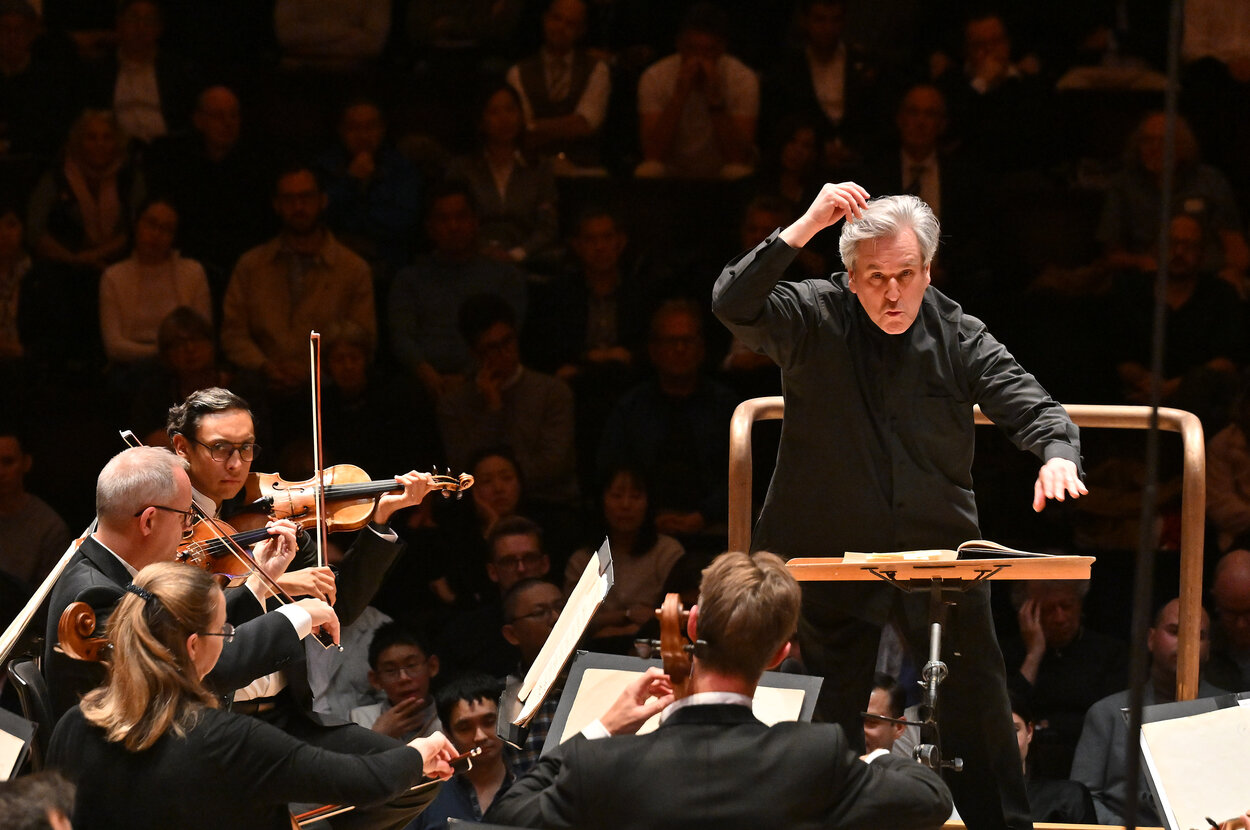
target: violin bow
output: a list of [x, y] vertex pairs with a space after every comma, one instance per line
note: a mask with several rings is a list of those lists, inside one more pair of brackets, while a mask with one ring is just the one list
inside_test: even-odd
[[316, 548], [316, 561], [318, 567], [325, 567], [325, 551], [328, 544], [328, 525], [325, 502], [324, 462], [322, 452], [321, 411], [321, 335], [313, 329], [309, 334], [312, 416], [314, 476], [316, 480], [315, 492], [317, 513]]

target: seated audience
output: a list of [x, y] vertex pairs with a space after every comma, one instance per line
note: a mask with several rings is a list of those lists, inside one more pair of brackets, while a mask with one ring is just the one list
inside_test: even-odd
[[863, 729], [866, 752], [871, 753], [881, 750], [892, 752], [897, 742], [907, 728], [906, 724], [893, 722], [884, 718], [900, 720], [905, 717], [905, 702], [903, 690], [895, 679], [889, 675], [879, 672], [874, 675], [874, 685], [865, 712]]
[[44, 162], [62, 142], [76, 111], [80, 108], [81, 69], [72, 54], [56, 54], [55, 49], [46, 48], [51, 40], [46, 31], [38, 10], [29, 0], [5, 0], [0, 6], [0, 30], [5, 34], [0, 39], [0, 158], [33, 158]]
[[151, 193], [170, 199], [180, 212], [180, 252], [205, 264], [217, 309], [221, 304], [229, 272], [243, 253], [262, 242], [276, 230], [276, 219], [270, 205], [268, 181], [272, 178], [271, 164], [265, 152], [244, 135], [239, 98], [232, 89], [217, 84], [199, 93], [191, 119], [191, 132], [168, 136], [154, 142], [145, 155], [145, 172]]
[[0, 424], [0, 570], [17, 579], [30, 591], [37, 588], [66, 551], [74, 537], [63, 519], [42, 499], [26, 490], [25, 479], [33, 465], [33, 457], [16, 428]]
[[[565, 599], [559, 588], [541, 578], [528, 578], [515, 584], [504, 597], [504, 623], [501, 634], [517, 649], [520, 659], [507, 679], [507, 685], [516, 687], [521, 684], [550, 635], [564, 607]], [[518, 776], [530, 770], [536, 764], [544, 746], [563, 691], [564, 681], [563, 676], [556, 679], [548, 695], [530, 721], [524, 744], [518, 749], [509, 746], [505, 752], [511, 772]]]
[[241, 368], [263, 371], [274, 394], [285, 397], [305, 388], [308, 381], [308, 335], [311, 330], [323, 331], [336, 321], [352, 320], [375, 337], [377, 330], [371, 272], [367, 263], [338, 241], [323, 223], [327, 198], [313, 170], [298, 164], [281, 172], [274, 183], [273, 206], [282, 226], [277, 237], [243, 254], [234, 268], [226, 294], [221, 333], [222, 344], [228, 359]]
[[480, 225], [480, 244], [485, 255], [497, 261], [522, 265], [533, 270], [550, 270], [554, 263], [559, 224], [557, 206], [558, 196], [550, 163], [545, 160], [531, 161], [522, 151], [524, 123], [519, 93], [512, 86], [504, 83], [491, 87], [483, 99], [478, 118], [479, 152], [453, 160], [449, 174], [467, 183], [477, 206]]
[[524, 318], [526, 303], [525, 277], [515, 267], [490, 259], [479, 252], [479, 213], [473, 194], [463, 183], [447, 182], [433, 190], [426, 215], [426, 231], [433, 246], [431, 253], [418, 259], [415, 265], [398, 273], [391, 287], [388, 306], [392, 352], [399, 363], [437, 398], [466, 380], [471, 370], [472, 356], [457, 327], [459, 309], [467, 298], [481, 294], [494, 294], [508, 301], [519, 320]]
[[504, 761], [504, 742], [497, 736], [498, 703], [501, 687], [497, 680], [486, 675], [472, 674], [455, 678], [436, 695], [439, 718], [446, 723], [446, 735], [460, 754], [479, 747], [482, 753], [471, 759], [467, 770], [458, 773], [441, 787], [438, 796], [405, 830], [442, 830], [448, 826], [448, 819], [454, 818], [464, 822], [481, 822], [483, 815], [497, 797], [507, 790], [514, 778]]
[[31, 260], [23, 244], [23, 222], [21, 213], [13, 202], [0, 202], [0, 366], [15, 365], [23, 357], [22, 326], [26, 321], [21, 313], [21, 296], [23, 283], [31, 267]]
[[378, 58], [387, 40], [392, 19], [391, 0], [369, 0], [365, 2], [324, 3], [319, 0], [276, 0], [273, 6], [273, 30], [282, 54], [283, 68], [339, 71], [356, 69]]
[[1250, 392], [1243, 381], [1243, 388], [1235, 399], [1228, 424], [1210, 439], [1207, 450], [1207, 494], [1206, 511], [1207, 519], [1217, 533], [1218, 548], [1222, 551], [1229, 550], [1237, 537], [1250, 531], [1250, 447], [1247, 442], [1250, 435]]
[[444, 730], [430, 692], [430, 680], [439, 674], [439, 658], [414, 634], [393, 621], [377, 629], [368, 647], [370, 670], [368, 676], [369, 683], [386, 696], [382, 702], [356, 707], [351, 712], [351, 720], [359, 725], [404, 741], [425, 737]]
[[[1129, 784], [1126, 780], [1127, 721], [1122, 712], [1129, 705], [1130, 691], [1125, 690], [1099, 700], [1088, 710], [1075, 753], [1070, 778], [1083, 784], [1092, 796], [1099, 824], [1122, 824]], [[1147, 646], [1151, 656], [1149, 683], [1143, 692], [1143, 706], [1171, 702], [1176, 699], [1179, 616], [1179, 600], [1174, 599], [1160, 609], [1147, 636]], [[1137, 818], [1139, 826], [1157, 825], [1161, 822], [1142, 769], [1136, 789], [1139, 799]], [[1201, 622], [1201, 660], [1205, 663], [1209, 653], [1209, 620], [1204, 609]], [[1223, 692], [1200, 678], [1198, 697], [1210, 697]]]
[[586, 33], [587, 6], [584, 0], [551, 0], [542, 16], [542, 45], [539, 51], [509, 68], [505, 79], [519, 94], [525, 125], [525, 143], [528, 148], [554, 160], [553, 171], [558, 175], [602, 171], [600, 130], [606, 117], [611, 89], [611, 77], [607, 64], [588, 52], [580, 43]]
[[1076, 824], [1092, 824], [1098, 821], [1089, 791], [1079, 782], [1063, 779], [1042, 777], [1032, 774], [1029, 762], [1030, 747], [1035, 733], [1035, 720], [1027, 701], [1013, 691], [1009, 696], [1012, 708], [1012, 717], [1025, 775], [1026, 788], [1032, 816], [1035, 822], [1054, 822]]
[[690, 7], [677, 34], [677, 52], [653, 64], [642, 74], [638, 86], [638, 110], [643, 161], [634, 172], [638, 177], [665, 177], [738, 179], [752, 172], [756, 159], [755, 137], [759, 107], [759, 83], [754, 72], [736, 58], [726, 53], [728, 32], [725, 13], [713, 4], [700, 2]]
[[591, 546], [575, 552], [570, 558], [564, 573], [564, 591], [568, 596], [576, 585], [591, 556], [606, 536], [612, 550], [614, 579], [613, 588], [590, 622], [587, 631], [594, 640], [593, 650], [632, 653], [633, 639], [643, 625], [652, 619], [663, 598], [663, 591], [671, 569], [684, 554], [684, 548], [675, 538], [657, 533], [647, 480], [633, 467], [621, 467], [611, 471], [605, 479], [599, 503], [600, 517], [590, 539]]
[[785, 202], [787, 215], [798, 215], [803, 207], [811, 202], [824, 180], [821, 153], [821, 139], [815, 121], [792, 115], [781, 118], [773, 132], [774, 140], [770, 142], [758, 171], [756, 189], [761, 196], [780, 199]]
[[147, 204], [140, 212], [135, 222], [134, 243], [130, 257], [107, 268], [100, 278], [100, 325], [106, 355], [113, 364], [128, 364], [158, 357], [157, 331], [164, 318], [177, 308], [187, 307], [211, 322], [212, 308], [209, 287], [203, 267], [194, 260], [182, 258], [174, 246], [178, 231], [179, 215], [170, 202], [155, 200]]
[[1003, 638], [1004, 659], [1008, 669], [1008, 687], [1026, 702], [1036, 716], [1032, 766], [1048, 777], [1066, 777], [1085, 715], [1090, 705], [1124, 687], [1128, 680], [1128, 654], [1124, 643], [1088, 628], [1083, 624], [1083, 607], [1090, 583], [1076, 580], [1036, 580], [1013, 583], [1012, 599], [1017, 611], [1019, 637]]
[[475, 359], [475, 371], [471, 382], [444, 396], [438, 406], [439, 423], [449, 463], [461, 469], [479, 452], [491, 446], [505, 445], [512, 449], [526, 482], [529, 497], [539, 503], [573, 504], [577, 497], [574, 455], [574, 417], [572, 393], [563, 381], [525, 367], [520, 361], [518, 333], [513, 309], [503, 298], [487, 296], [468, 299], [459, 309], [460, 332], [465, 342], [469, 344]]
[[617, 465], [630, 464], [641, 466], [652, 486], [657, 531], [684, 539], [692, 535], [714, 533], [726, 516], [727, 486], [724, 473], [728, 463], [728, 445], [724, 435], [738, 400], [728, 388], [707, 376], [703, 369], [702, 310], [691, 300], [670, 300], [661, 305], [652, 318], [649, 352], [656, 376], [631, 390], [618, 403], [605, 426], [598, 456], [598, 468], [605, 473]]
[[1211, 590], [1217, 624], [1213, 632], [1210, 661], [1207, 668], [1207, 677], [1216, 686], [1234, 692], [1250, 691], [1250, 551], [1243, 548], [1230, 551], [1219, 560], [1216, 566]]
[[[542, 758], [530, 773], [516, 781], [487, 813], [486, 820], [516, 826], [549, 828], [631, 826], [660, 830], [698, 825], [732, 830], [770, 826], [900, 827], [940, 825], [951, 812], [951, 793], [936, 774], [919, 764], [887, 756], [858, 760], [838, 725], [786, 722], [769, 727], [752, 716], [750, 702], [763, 671], [783, 661], [798, 620], [800, 589], [778, 556], [763, 552], [723, 554], [704, 572], [699, 602], [691, 611], [687, 632], [703, 642], [693, 657], [690, 695], [675, 703], [671, 683], [658, 667], [639, 676], [598, 720]], [[649, 717], [665, 710], [659, 729], [646, 735], [633, 735]], [[651, 784], [663, 780], [660, 791]]]
[[411, 162], [387, 141], [387, 123], [381, 108], [374, 102], [361, 99], [350, 103], [342, 109], [338, 124], [338, 142], [319, 159], [328, 198], [326, 224], [354, 251], [374, 265], [376, 275], [379, 264], [387, 277], [411, 261], [411, 248], [423, 199], [421, 177]]
[[[1153, 112], [1144, 117], [1131, 137], [1124, 167], [1107, 191], [1098, 228], [1098, 239], [1105, 246], [1107, 265], [1154, 273], [1158, 266], [1157, 261], [1165, 118], [1163, 112]], [[1228, 182], [1218, 170], [1201, 162], [1197, 140], [1182, 116], [1176, 122], [1176, 165], [1174, 173], [1172, 203], [1197, 219], [1207, 230], [1200, 262], [1201, 270], [1217, 272], [1234, 286], [1242, 297], [1246, 296], [1245, 277], [1250, 258], [1241, 218]]]
[[[226, 621], [226, 603], [218, 583], [205, 571], [166, 561], [149, 566], [136, 576], [110, 619], [112, 673], [105, 684], [91, 692], [59, 721], [48, 756], [77, 784], [72, 821], [80, 829], [112, 826], [120, 815], [133, 827], [234, 828], [289, 827], [288, 802], [367, 803], [401, 795], [428, 776], [448, 778], [454, 749], [441, 733], [367, 755], [318, 750], [259, 719], [224, 710], [202, 682], [235, 632]], [[189, 775], [201, 784], [192, 793], [184, 786]]]
[[162, 4], [154, 0], [123, 0], [118, 3], [115, 27], [115, 51], [88, 68], [88, 96], [92, 106], [113, 110], [123, 136], [146, 145], [159, 137], [184, 131], [188, 125], [193, 104], [194, 82], [178, 51], [160, 48], [163, 25]]

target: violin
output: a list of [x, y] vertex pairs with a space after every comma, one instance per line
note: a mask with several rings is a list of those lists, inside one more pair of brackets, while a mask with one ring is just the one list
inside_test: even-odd
[[213, 574], [221, 574], [229, 578], [225, 587], [237, 587], [254, 569], [253, 563], [241, 554], [240, 550], [268, 539], [271, 535], [266, 527], [240, 532], [221, 520], [208, 521], [200, 519], [193, 524], [190, 536], [179, 544], [176, 560], [199, 567]]
[[[290, 519], [306, 529], [318, 525], [317, 499], [319, 483], [316, 477], [296, 482], [284, 481], [278, 473], [250, 473], [243, 489], [248, 503], [231, 517], [231, 522], [242, 530], [258, 529], [273, 519]], [[360, 467], [344, 464], [327, 467], [322, 473], [323, 493], [326, 506], [327, 532], [332, 533], [358, 530], [368, 523], [373, 515], [378, 497], [384, 494], [403, 491], [403, 486], [394, 479], [370, 480], [368, 474]], [[462, 473], [458, 477], [447, 474], [433, 476], [433, 489], [439, 490], [448, 499], [454, 492], [458, 498], [475, 483], [471, 475]]]
[[668, 593], [656, 615], [659, 620], [661, 634], [659, 644], [664, 672], [669, 676], [675, 700], [687, 696], [689, 692], [691, 670], [696, 643], [691, 643], [687, 634], [690, 610], [684, 609], [679, 593]]
[[107, 652], [111, 650], [111, 644], [106, 636], [92, 636], [95, 632], [97, 624], [95, 610], [86, 602], [79, 601], [70, 604], [62, 613], [58, 623], [59, 650], [73, 659], [89, 662], [100, 662], [105, 660]]

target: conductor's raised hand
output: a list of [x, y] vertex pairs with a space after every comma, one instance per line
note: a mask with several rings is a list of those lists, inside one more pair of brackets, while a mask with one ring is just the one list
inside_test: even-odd
[[818, 232], [845, 218], [852, 220], [860, 218], [870, 196], [864, 188], [852, 182], [845, 182], [840, 184], [826, 183], [812, 203], [801, 217], [781, 232], [781, 238], [792, 247], [803, 247]]
[[674, 699], [670, 678], [659, 667], [651, 667], [644, 673], [632, 680], [606, 713], [599, 719], [610, 735], [633, 734], [650, 718], [668, 706]]
[[1047, 500], [1052, 499], [1063, 502], [1068, 495], [1075, 499], [1089, 492], [1080, 479], [1077, 467], [1072, 461], [1061, 458], [1052, 458], [1043, 465], [1035, 483], [1033, 505], [1034, 512], [1040, 512], [1045, 506]]

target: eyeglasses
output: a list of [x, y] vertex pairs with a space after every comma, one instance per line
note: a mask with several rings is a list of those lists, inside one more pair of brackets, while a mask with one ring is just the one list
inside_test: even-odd
[[397, 667], [378, 670], [378, 675], [385, 680], [394, 680], [398, 679], [405, 674], [409, 677], [416, 677], [423, 672], [429, 669], [427, 662], [414, 660]]
[[191, 532], [195, 519], [195, 515], [193, 510], [183, 510], [168, 506], [155, 504], [146, 506], [135, 512], [133, 517], [140, 517], [148, 507], [161, 511], [178, 514], [181, 516], [181, 522], [184, 536], [189, 536]]
[[207, 449], [212, 459], [217, 462], [227, 462], [236, 451], [239, 455], [242, 462], [252, 462], [262, 448], [256, 443], [248, 443], [234, 444], [227, 442], [217, 442], [210, 445], [195, 439], [191, 439], [195, 443]]
[[543, 558], [543, 554], [535, 552], [531, 552], [519, 556], [511, 557], [502, 557], [495, 562], [495, 567], [511, 572], [519, 571], [522, 567], [530, 569], [537, 567]]
[[215, 636], [223, 638], [223, 643], [231, 643], [235, 635], [236, 628], [231, 623], [225, 623], [219, 632], [198, 632], [203, 636]]
[[536, 621], [541, 621], [552, 616], [558, 617], [565, 606], [564, 600], [561, 600], [548, 604], [539, 605], [532, 611], [526, 614], [519, 614], [512, 619], [513, 622], [524, 619]]

